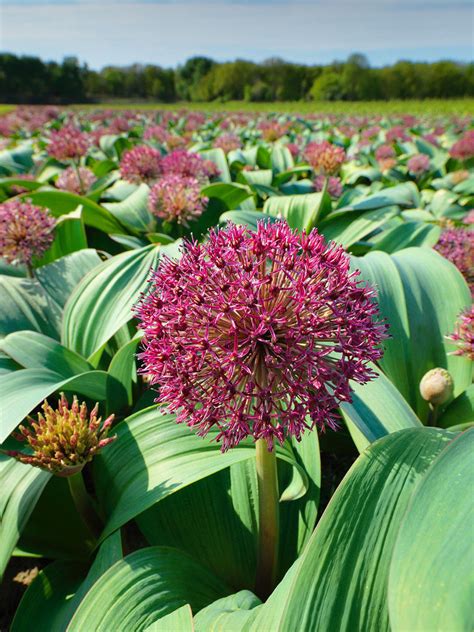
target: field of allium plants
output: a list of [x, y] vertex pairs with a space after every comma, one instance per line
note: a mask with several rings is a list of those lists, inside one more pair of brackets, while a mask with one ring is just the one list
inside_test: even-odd
[[0, 525], [3, 625], [14, 632], [253, 631], [471, 631], [473, 624], [473, 581], [472, 516], [474, 389], [472, 382], [474, 255], [474, 129], [469, 116], [374, 116], [166, 111], [61, 110], [46, 108], [19, 108], [0, 117], [0, 390], [1, 394]]

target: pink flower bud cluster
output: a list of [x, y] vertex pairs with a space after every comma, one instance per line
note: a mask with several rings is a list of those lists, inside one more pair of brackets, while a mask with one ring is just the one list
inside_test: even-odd
[[460, 271], [466, 280], [471, 290], [474, 295], [474, 231], [469, 229], [457, 228], [451, 228], [443, 231], [438, 242], [434, 248], [444, 257], [453, 263]]
[[213, 144], [215, 148], [221, 148], [226, 154], [233, 150], [239, 149], [241, 146], [241, 142], [237, 135], [231, 134], [223, 134], [216, 139]]
[[173, 174], [169, 174], [160, 179], [151, 189], [149, 196], [149, 209], [152, 214], [167, 222], [175, 222], [184, 226], [188, 226], [189, 221], [200, 216], [203, 211], [208, 199], [200, 194], [200, 186], [199, 181], [195, 178]]
[[95, 176], [91, 170], [85, 167], [77, 167], [79, 168], [68, 167], [59, 175], [54, 185], [59, 189], [80, 195], [85, 194], [96, 180]]
[[282, 442], [290, 435], [300, 439], [303, 432], [316, 426], [336, 428], [338, 403], [351, 400], [350, 379], [363, 384], [375, 376], [368, 365], [382, 356], [380, 345], [386, 334], [386, 326], [378, 321], [373, 289], [357, 282], [358, 273], [350, 272], [350, 259], [342, 248], [332, 244], [328, 245], [315, 229], [308, 235], [295, 232], [284, 222], [269, 223], [259, 222], [256, 232], [231, 224], [221, 230], [213, 230], [204, 244], [186, 242], [180, 260], [164, 259], [152, 276], [149, 289], [142, 298], [136, 310], [144, 336], [142, 353], [143, 371], [153, 384], [159, 385], [159, 401], [168, 405], [169, 411], [176, 413], [177, 422], [183, 422], [203, 436], [213, 427], [218, 427], [223, 452], [247, 437], [264, 438], [271, 450], [275, 441]]
[[[331, 198], [338, 198], [341, 196], [343, 188], [340, 178], [333, 176], [328, 176], [328, 182], [327, 191]], [[316, 191], [322, 191], [324, 187], [326, 176], [322, 175], [318, 175], [314, 181], [314, 186]]]
[[122, 178], [132, 183], [139, 184], [143, 182], [150, 184], [156, 180], [162, 172], [162, 158], [161, 154], [158, 150], [146, 145], [141, 145], [124, 152], [120, 164], [120, 170]]
[[42, 406], [43, 413], [38, 413], [37, 423], [32, 418], [28, 418], [29, 425], [19, 425], [19, 431], [13, 436], [20, 441], [26, 441], [33, 450], [33, 455], [16, 451], [6, 451], [7, 454], [24, 463], [39, 467], [59, 476], [65, 477], [73, 475], [82, 469], [87, 462], [91, 461], [94, 455], [101, 449], [116, 439], [116, 437], [106, 437], [114, 419], [114, 415], [109, 416], [102, 424], [98, 413], [98, 403], [89, 414], [85, 402], [80, 405], [75, 395], [71, 407], [63, 393], [55, 411], [45, 400]]
[[180, 149], [177, 149], [165, 156], [162, 161], [162, 170], [165, 175], [175, 174], [184, 177], [194, 177], [200, 182], [204, 183], [210, 178], [214, 177], [220, 173], [216, 166], [212, 161], [203, 159], [199, 154]]
[[456, 142], [452, 146], [449, 152], [452, 157], [458, 160], [463, 161], [467, 160], [474, 157], [474, 128], [473, 130], [469, 130]]
[[452, 354], [466, 357], [474, 361], [474, 305], [473, 305], [461, 313], [455, 327], [454, 333], [447, 337], [448, 340], [456, 345], [457, 349]]
[[408, 170], [410, 174], [417, 176], [422, 174], [426, 172], [430, 169], [430, 161], [429, 157], [425, 154], [420, 153], [413, 156], [408, 160], [407, 165]]
[[87, 153], [90, 143], [89, 137], [78, 129], [71, 125], [66, 125], [60, 129], [51, 133], [50, 140], [47, 149], [49, 155], [60, 161], [71, 160], [76, 160], [83, 156]]
[[326, 175], [333, 175], [337, 174], [340, 168], [347, 158], [343, 148], [332, 144], [326, 140], [319, 143], [315, 142], [310, 142], [306, 147], [304, 151], [305, 158], [316, 173]]
[[18, 199], [12, 199], [0, 205], [0, 257], [12, 264], [31, 264], [33, 259], [41, 256], [52, 244], [54, 237], [53, 231], [55, 224], [55, 220], [45, 209], [31, 204], [30, 202]]

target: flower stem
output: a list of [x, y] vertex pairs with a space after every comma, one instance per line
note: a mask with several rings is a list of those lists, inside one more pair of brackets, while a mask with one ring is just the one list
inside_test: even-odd
[[85, 195], [86, 191], [80, 174], [80, 165], [74, 160], [73, 159], [72, 164], [78, 179], [79, 186], [81, 193], [81, 195]]
[[96, 540], [99, 537], [103, 529], [102, 523], [92, 503], [91, 498], [86, 489], [83, 478], [82, 471], [79, 472], [67, 477], [70, 492], [76, 508], [83, 521]]
[[264, 601], [271, 593], [275, 584], [278, 559], [279, 531], [279, 501], [276, 454], [274, 450], [269, 452], [266, 439], [258, 439], [256, 443], [256, 464], [259, 498], [259, 538], [256, 583], [256, 593]]

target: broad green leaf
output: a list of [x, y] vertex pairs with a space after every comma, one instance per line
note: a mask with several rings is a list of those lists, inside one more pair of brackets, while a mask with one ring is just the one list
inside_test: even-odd
[[219, 221], [221, 223], [231, 222], [237, 225], [244, 225], [255, 231], [257, 228], [258, 221], [271, 222], [277, 221], [275, 218], [259, 211], [235, 210], [233, 211], [227, 211], [220, 216]]
[[241, 632], [250, 619], [253, 615], [252, 610], [263, 602], [251, 592], [246, 590], [242, 590], [235, 594], [219, 599], [202, 610], [195, 616], [194, 621], [196, 632]]
[[207, 186], [202, 189], [202, 195], [211, 198], [217, 198], [222, 204], [224, 209], [231, 210], [236, 208], [242, 202], [251, 196], [251, 192], [247, 186], [236, 183], [215, 183]]
[[136, 365], [136, 350], [141, 338], [140, 336], [136, 336], [129, 342], [122, 346], [114, 356], [108, 368], [108, 374], [116, 379], [109, 381], [108, 404], [110, 408], [110, 412], [117, 411], [124, 407], [133, 403], [132, 392], [132, 385], [137, 382]]
[[32, 203], [49, 209], [55, 217], [70, 213], [82, 205], [83, 209], [83, 219], [86, 224], [107, 233], [126, 233], [126, 231], [118, 220], [113, 216], [111, 212], [88, 198], [72, 193], [54, 190], [49, 190], [45, 191], [36, 191], [25, 194], [21, 197], [27, 197]]
[[6, 176], [23, 173], [27, 173], [34, 166], [33, 155], [34, 150], [32, 141], [24, 142], [11, 149], [6, 149], [0, 152], [0, 175]]
[[20, 177], [0, 177], [0, 188], [9, 188], [13, 186], [18, 186], [29, 191], [35, 190], [44, 185], [42, 182], [32, 180], [28, 180]]
[[163, 617], [146, 628], [145, 632], [194, 632], [194, 627], [191, 607], [187, 604], [179, 608], [173, 612]]
[[471, 384], [467, 389], [451, 402], [438, 420], [438, 426], [445, 428], [449, 428], [456, 425], [474, 422], [474, 384]]
[[69, 254], [87, 248], [87, 239], [82, 217], [82, 211], [80, 207], [79, 209], [58, 218], [54, 231], [54, 240], [51, 246], [38, 263], [37, 266], [43, 266]]
[[330, 201], [328, 197], [319, 192], [303, 195], [296, 195], [272, 197], [267, 199], [263, 208], [263, 212], [278, 218], [282, 218], [286, 220], [291, 228], [295, 229], [308, 231], [318, 224], [319, 218]]
[[474, 429], [458, 435], [433, 463], [417, 489], [400, 528], [391, 563], [388, 596], [391, 629], [395, 632], [406, 631], [441, 631], [464, 632], [473, 628], [472, 596], [474, 587], [474, 574], [473, 569], [474, 549], [471, 530], [474, 520], [472, 504], [472, 491], [474, 483], [473, 452], [474, 448]]
[[100, 264], [102, 260], [94, 249], [84, 249], [61, 258], [51, 263], [41, 267], [35, 270], [35, 274], [41, 286], [46, 292], [60, 307], [64, 306], [72, 291], [83, 277], [91, 270]]
[[142, 233], [151, 232], [154, 228], [156, 221], [148, 209], [148, 198], [150, 190], [147, 184], [142, 183], [139, 187], [123, 200], [117, 203], [104, 203], [104, 207], [110, 211], [114, 217], [118, 219], [121, 224], [136, 233]]
[[132, 309], [145, 287], [152, 269], [157, 265], [161, 253], [175, 246], [150, 246], [118, 255], [96, 267], [86, 275], [76, 287], [69, 299], [65, 308], [62, 332], [62, 341], [67, 347], [88, 358], [99, 352], [112, 336], [133, 317]]
[[49, 369], [58, 373], [65, 377], [72, 376], [92, 370], [92, 366], [81, 356], [63, 346], [55, 340], [37, 332], [27, 331], [21, 331], [10, 334], [0, 342], [0, 349], [25, 368], [34, 369]]
[[0, 389], [2, 396], [0, 415], [0, 442], [4, 441], [19, 423], [39, 404], [53, 393], [62, 390], [80, 394], [95, 400], [104, 400], [106, 396], [108, 374], [102, 371], [90, 371], [73, 376], [65, 376], [46, 368], [29, 368], [20, 370], [0, 376]]
[[247, 171], [242, 171], [239, 175], [239, 179], [241, 178], [243, 182], [244, 182], [250, 185], [257, 185], [269, 187], [272, 185], [273, 173], [271, 169], [259, 169], [261, 170]]
[[293, 156], [289, 150], [285, 145], [275, 144], [272, 149], [271, 156], [271, 162], [273, 173], [277, 174], [285, 172], [293, 168], [294, 164]]
[[36, 280], [4, 275], [0, 275], [0, 338], [10, 333], [21, 330], [33, 330], [55, 338], [59, 338], [59, 333], [61, 314], [60, 308], [50, 295], [46, 293]]
[[381, 632], [390, 630], [387, 602], [388, 576], [392, 554], [399, 528], [413, 494], [429, 466], [453, 436], [441, 430], [422, 428], [402, 431], [390, 435], [372, 444], [359, 458], [343, 480], [333, 497], [303, 553], [265, 604], [256, 610], [250, 624], [244, 628], [247, 632], [265, 629], [285, 631], [337, 630], [341, 632], [351, 632], [355, 630], [376, 630]]
[[427, 420], [428, 406], [419, 393], [419, 382], [427, 371], [435, 367], [446, 367], [453, 376], [456, 396], [465, 390], [471, 381], [471, 366], [468, 360], [450, 355], [444, 336], [453, 331], [458, 314], [470, 301], [469, 289], [458, 270], [449, 262], [429, 248], [410, 248], [391, 255], [380, 252], [372, 252], [363, 257], [352, 257], [352, 268], [361, 270], [361, 278], [375, 286], [382, 317], [386, 318], [389, 328], [390, 338], [384, 342], [384, 355], [379, 363], [384, 372], [400, 391], [422, 421]]
[[343, 402], [340, 406], [341, 412], [359, 452], [365, 450], [369, 444], [389, 434], [404, 429], [422, 427], [421, 423], [400, 393], [384, 374], [373, 367], [378, 374], [377, 378], [363, 385], [351, 381], [352, 397], [352, 403]]
[[16, 543], [50, 476], [47, 472], [21, 463], [10, 457], [0, 454], [0, 577], [2, 576]]
[[366, 237], [396, 216], [397, 210], [393, 207], [382, 208], [362, 213], [348, 213], [344, 215], [338, 215], [334, 217], [330, 214], [321, 224], [319, 229], [328, 241], [334, 241], [346, 248], [348, 248], [358, 241]]
[[404, 208], [415, 208], [419, 207], [420, 198], [418, 189], [413, 182], [406, 182], [390, 188], [387, 187], [368, 196], [355, 203], [339, 209], [338, 212], [353, 211], [367, 211], [395, 205]]
[[57, 561], [42, 569], [25, 593], [16, 612], [11, 628], [11, 632], [27, 632], [32, 629], [32, 622], [34, 622], [34, 632], [64, 632], [68, 618], [67, 613], [70, 600], [82, 580], [85, 570], [84, 563]]
[[224, 152], [221, 148], [212, 148], [212, 149], [200, 151], [199, 154], [204, 160], [211, 160], [218, 167], [219, 173], [215, 179], [220, 182], [229, 183], [231, 182], [231, 178], [230, 174], [227, 160], [226, 156]]
[[127, 632], [139, 632], [180, 607], [189, 604], [194, 611], [198, 611], [213, 601], [223, 596], [228, 592], [228, 588], [209, 571], [183, 552], [165, 547], [150, 547], [135, 552], [110, 567], [91, 588], [85, 596], [67, 628], [67, 632], [83, 632], [86, 628], [98, 632], [109, 632], [113, 630], [127, 630]]
[[372, 250], [380, 250], [388, 253], [392, 253], [403, 248], [418, 246], [419, 247], [425, 246], [432, 247], [437, 243], [441, 232], [441, 227], [434, 225], [424, 224], [417, 222], [405, 222], [384, 232], [381, 240], [376, 240]]

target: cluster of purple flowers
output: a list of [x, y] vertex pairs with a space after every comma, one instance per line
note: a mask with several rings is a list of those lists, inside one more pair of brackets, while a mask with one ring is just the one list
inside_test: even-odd
[[195, 178], [200, 182], [205, 184], [209, 179], [218, 175], [219, 171], [216, 166], [212, 161], [204, 159], [197, 154], [181, 149], [177, 149], [166, 155], [162, 160], [161, 166], [163, 174], [168, 175], [172, 174], [184, 177], [191, 177]]
[[140, 184], [141, 182], [152, 183], [159, 177], [162, 172], [162, 158], [161, 154], [158, 150], [146, 145], [141, 145], [124, 152], [120, 164], [120, 171], [123, 178], [131, 183]]
[[474, 130], [468, 130], [458, 141], [453, 144], [449, 152], [452, 157], [458, 160], [463, 161], [467, 160], [474, 157]]
[[66, 125], [60, 129], [52, 132], [50, 137], [50, 141], [47, 148], [48, 154], [60, 161], [71, 160], [77, 160], [86, 154], [90, 144], [90, 140], [88, 136], [72, 125]]
[[333, 176], [328, 177], [321, 174], [316, 177], [314, 181], [314, 186], [316, 191], [322, 191], [324, 187], [326, 178], [328, 182], [327, 187], [327, 191], [329, 195], [333, 198], [338, 198], [342, 195], [343, 187], [340, 178]]
[[200, 183], [196, 178], [174, 174], [170, 174], [160, 179], [157, 183], [152, 186], [149, 196], [149, 209], [152, 214], [167, 222], [175, 222], [181, 225], [188, 226], [189, 221], [201, 215], [208, 200], [206, 197], [200, 195]]
[[81, 167], [76, 168], [72, 167], [66, 168], [58, 177], [55, 184], [57, 188], [77, 194], [85, 194], [96, 180], [96, 178], [92, 171], [86, 167]]
[[55, 224], [55, 220], [45, 209], [33, 205], [29, 202], [18, 199], [13, 199], [0, 205], [0, 256], [10, 263], [31, 265], [33, 259], [41, 256], [51, 245], [54, 237], [53, 231]]
[[420, 153], [413, 156], [408, 160], [407, 165], [408, 170], [411, 174], [416, 176], [420, 175], [424, 173], [430, 169], [430, 161], [429, 157], [425, 154]]
[[237, 135], [231, 134], [223, 134], [217, 138], [214, 142], [214, 147], [223, 149], [226, 154], [233, 150], [239, 149], [241, 146], [241, 142]]
[[456, 345], [457, 349], [452, 354], [466, 357], [474, 361], [474, 304], [470, 308], [461, 313], [455, 327], [455, 332], [446, 338]]
[[211, 232], [205, 244], [187, 243], [179, 260], [165, 259], [153, 274], [149, 290], [142, 298], [136, 310], [144, 334], [143, 371], [159, 389], [159, 400], [177, 414], [177, 421], [186, 423], [203, 435], [217, 425], [223, 450], [233, 447], [246, 437], [264, 438], [271, 450], [275, 441], [282, 442], [288, 435], [300, 439], [306, 428], [336, 426], [336, 408], [340, 402], [350, 400], [349, 379], [364, 383], [374, 377], [368, 363], [382, 357], [381, 344], [387, 327], [376, 320], [377, 311], [373, 290], [357, 283], [357, 273], [350, 273], [350, 259], [340, 246], [326, 244], [323, 237], [314, 230], [309, 235], [294, 233], [286, 223], [260, 223], [255, 232], [233, 225]]
[[450, 228], [443, 231], [438, 242], [434, 248], [443, 256], [454, 264], [464, 276], [473, 294], [474, 294], [474, 231], [469, 229], [457, 228]]
[[343, 148], [332, 144], [326, 140], [321, 142], [310, 142], [306, 147], [304, 151], [305, 158], [316, 173], [326, 175], [333, 175], [337, 174], [340, 168], [347, 158]]

